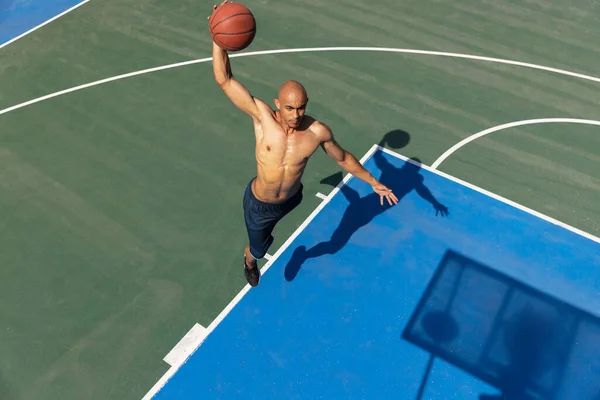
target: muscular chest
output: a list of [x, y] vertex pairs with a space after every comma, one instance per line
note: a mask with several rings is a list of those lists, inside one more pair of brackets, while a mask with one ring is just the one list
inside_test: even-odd
[[281, 165], [295, 165], [305, 163], [308, 158], [315, 150], [318, 145], [310, 133], [305, 131], [296, 133], [289, 135], [285, 134], [282, 129], [265, 129], [261, 139], [257, 143], [257, 156], [264, 162], [273, 163]]

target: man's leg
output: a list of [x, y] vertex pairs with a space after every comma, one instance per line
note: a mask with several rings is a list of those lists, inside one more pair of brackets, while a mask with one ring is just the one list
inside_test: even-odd
[[245, 246], [244, 250], [246, 266], [250, 269], [255, 268], [257, 265], [257, 261], [252, 255], [249, 250], [250, 248], [249, 244]]
[[260, 271], [258, 267], [258, 259], [263, 258], [261, 257], [257, 259], [250, 251], [250, 245], [246, 245], [244, 249], [244, 259], [245, 263], [244, 268], [244, 274], [246, 279], [250, 285], [254, 287], [258, 285], [260, 280]]
[[245, 277], [248, 283], [253, 287], [257, 286], [260, 280], [260, 271], [258, 268], [257, 261], [251, 254], [249, 249], [249, 245], [247, 245], [244, 250], [244, 259], [245, 263], [244, 272]]
[[272, 244], [274, 239], [272, 233], [277, 223], [285, 216], [299, 205], [302, 200], [302, 185], [296, 194], [284, 203], [280, 204], [269, 204], [258, 201], [252, 194], [250, 182], [247, 188], [244, 198], [244, 207], [245, 221], [249, 240], [249, 244], [244, 249], [244, 260], [245, 258], [244, 270], [246, 278], [251, 286], [257, 286], [259, 282], [260, 272], [258, 268], [257, 261], [263, 258]]
[[269, 205], [261, 202], [256, 199], [252, 192], [252, 184], [253, 180], [251, 180], [246, 189], [243, 201], [244, 218], [249, 242], [244, 249], [244, 274], [249, 284], [254, 287], [258, 285], [260, 278], [260, 273], [257, 261], [263, 258], [267, 251], [273, 240], [271, 233], [275, 223], [271, 214]]
[[255, 218], [250, 218], [246, 224], [249, 240], [249, 244], [244, 247], [244, 258], [245, 262], [244, 269], [245, 276], [248, 282], [252, 286], [257, 286], [260, 279], [260, 273], [257, 261], [263, 258], [266, 254], [274, 239], [271, 234], [275, 226], [277, 219], [254, 216]]

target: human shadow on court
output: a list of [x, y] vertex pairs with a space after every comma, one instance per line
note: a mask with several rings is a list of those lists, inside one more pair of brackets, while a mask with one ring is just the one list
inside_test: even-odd
[[[447, 216], [449, 213], [448, 208], [436, 200], [424, 183], [424, 177], [420, 173], [420, 159], [413, 158], [406, 162], [399, 168], [390, 163], [379, 150], [373, 156], [376, 165], [381, 172], [379, 181], [390, 188], [398, 199], [398, 204], [390, 206], [384, 198], [384, 205], [380, 205], [380, 196], [374, 192], [362, 197], [353, 189], [346, 185], [340, 186], [340, 192], [348, 200], [349, 204], [345, 211], [339, 224], [328, 241], [319, 243], [308, 250], [304, 245], [296, 248], [290, 260], [286, 266], [284, 274], [286, 281], [292, 281], [296, 277], [302, 265], [307, 259], [319, 257], [328, 254], [335, 254], [345, 245], [356, 231], [370, 222], [378, 215], [383, 213], [391, 207], [397, 207], [402, 205], [402, 198], [409, 193], [414, 190], [425, 200], [432, 204], [436, 215]], [[403, 131], [396, 130], [387, 133], [379, 144], [383, 146], [387, 143], [405, 143], [401, 135], [409, 135]], [[328, 183], [333, 185], [342, 180], [342, 172], [333, 175], [323, 179], [320, 183]]]
[[447, 251], [402, 334], [403, 338], [431, 354], [416, 399], [421, 400], [427, 383], [453, 378], [443, 375], [429, 376], [435, 356], [496, 388], [500, 393], [479, 394], [479, 400], [554, 400], [563, 399], [596, 400], [600, 389], [600, 350], [595, 342], [600, 330], [600, 319], [454, 251]]

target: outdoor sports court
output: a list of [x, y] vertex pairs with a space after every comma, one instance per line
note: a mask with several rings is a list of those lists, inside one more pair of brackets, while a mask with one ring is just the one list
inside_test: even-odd
[[[396, 206], [381, 205], [368, 186], [345, 173], [319, 149], [304, 176], [304, 202], [278, 226], [258, 288], [245, 286], [242, 250], [246, 242], [241, 195], [254, 173], [254, 138], [250, 119], [234, 108], [213, 81], [206, 19], [213, 3], [185, 1], [40, 1], [4, 2], [0, 8], [0, 135], [2, 235], [0, 278], [0, 399], [394, 398], [399, 399], [501, 399], [566, 399], [597, 400], [600, 396], [600, 321], [600, 208], [598, 88], [598, 8], [593, 2], [391, 1], [284, 2], [246, 1], [257, 18], [258, 32], [252, 47], [232, 58], [233, 73], [258, 97], [270, 102], [283, 80], [296, 79], [305, 84], [310, 98], [308, 113], [328, 123], [338, 140], [401, 199]], [[50, 23], [24, 33], [63, 13]]]

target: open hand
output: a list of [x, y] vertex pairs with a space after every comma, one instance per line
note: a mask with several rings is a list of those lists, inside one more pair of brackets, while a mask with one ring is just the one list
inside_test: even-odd
[[434, 205], [434, 207], [436, 211], [436, 216], [441, 215], [442, 217], [450, 215], [447, 207], [442, 204], [438, 202], [437, 201]]
[[385, 197], [390, 205], [395, 204], [397, 204], [398, 200], [397, 198], [389, 188], [379, 182], [378, 182], [372, 186], [373, 190], [378, 194], [380, 195], [380, 204], [383, 205], [383, 201]]

